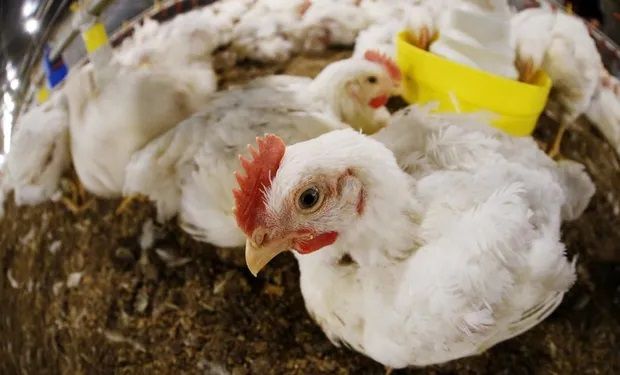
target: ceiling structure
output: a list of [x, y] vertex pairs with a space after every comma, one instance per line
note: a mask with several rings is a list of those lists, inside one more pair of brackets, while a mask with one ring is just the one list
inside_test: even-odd
[[[69, 9], [70, 0], [0, 0], [0, 23], [1, 27], [0, 38], [0, 88], [6, 88], [6, 67], [9, 62], [15, 68], [18, 76], [24, 73], [31, 53], [36, 51], [42, 40], [48, 35], [52, 25]], [[36, 19], [39, 24], [38, 31], [30, 35], [25, 29], [25, 24], [28, 18]], [[30, 8], [32, 15], [24, 16], [25, 5]]]
[[[26, 99], [31, 97], [30, 85], [37, 85], [41, 82], [30, 82], [31, 78], [38, 80], [40, 73], [43, 46], [49, 42], [52, 48], [69, 34], [72, 27], [70, 13], [71, 4], [76, 0], [0, 0], [0, 123], [2, 127], [0, 134], [0, 157], [10, 149], [10, 136], [15, 119]], [[107, 8], [100, 17], [109, 32], [115, 30], [125, 21], [135, 16], [154, 4], [154, 0], [110, 0], [104, 1], [78, 0], [79, 4], [86, 7], [91, 4], [106, 4]], [[86, 53], [81, 39], [77, 38], [68, 44], [62, 54], [67, 65], [71, 66], [81, 60]], [[29, 34], [28, 27], [34, 25], [34, 29]]]

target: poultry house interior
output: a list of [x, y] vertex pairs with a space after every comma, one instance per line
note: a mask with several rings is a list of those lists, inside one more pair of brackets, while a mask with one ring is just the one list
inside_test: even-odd
[[444, 0], [19, 0], [0, 3], [0, 115], [2, 142], [0, 175], [0, 373], [243, 374], [357, 374], [620, 373], [620, 46], [620, 6], [616, 1]]

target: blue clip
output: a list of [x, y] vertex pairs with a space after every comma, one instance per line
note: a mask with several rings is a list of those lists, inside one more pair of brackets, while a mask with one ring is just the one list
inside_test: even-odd
[[49, 87], [53, 89], [56, 86], [62, 82], [68, 73], [68, 68], [64, 62], [61, 55], [59, 56], [53, 61], [50, 58], [51, 49], [49, 45], [44, 46], [44, 59], [43, 64], [45, 72]]

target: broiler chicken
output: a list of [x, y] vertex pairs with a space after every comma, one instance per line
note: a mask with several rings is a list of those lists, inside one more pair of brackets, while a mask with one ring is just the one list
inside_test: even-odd
[[10, 190], [14, 190], [14, 198], [17, 205], [34, 205], [49, 199], [58, 191], [60, 178], [70, 165], [68, 126], [69, 121], [66, 101], [62, 93], [58, 93], [47, 102], [31, 109], [19, 119], [9, 153], [6, 159], [6, 181]]
[[588, 109], [598, 84], [600, 71], [602, 67], [601, 58], [585, 24], [582, 19], [560, 12], [556, 12], [547, 7], [524, 10], [513, 17], [512, 25], [513, 29], [513, 36], [516, 40], [517, 56], [517, 66], [520, 71], [521, 80], [527, 82], [531, 81], [538, 71], [542, 69], [549, 75], [553, 83], [551, 99], [561, 106], [560, 128], [556, 137], [550, 148], [550, 155], [555, 156], [560, 154], [561, 139], [567, 127]]
[[88, 191], [101, 197], [109, 198], [121, 196], [124, 183], [125, 169], [133, 153], [143, 147], [152, 139], [163, 133], [194, 112], [194, 108], [189, 105], [191, 92], [167, 75], [119, 66], [114, 77], [99, 88], [94, 80], [92, 66], [87, 66], [69, 76], [64, 89], [69, 105], [71, 144], [71, 153], [77, 174]]
[[[429, 365], [478, 354], [497, 343], [520, 334], [542, 321], [557, 307], [575, 279], [575, 263], [567, 260], [560, 238], [560, 221], [575, 218], [585, 208], [595, 188], [581, 166], [572, 162], [555, 163], [539, 150], [532, 139], [514, 139], [484, 126], [462, 126], [459, 115], [444, 117], [424, 113], [412, 106], [396, 115], [379, 141], [347, 129], [334, 131], [287, 147], [281, 138], [270, 134], [258, 140], [258, 149], [251, 149], [251, 160], [241, 159], [245, 173], [237, 175], [239, 189], [234, 190], [236, 221], [247, 237], [246, 262], [254, 275], [278, 253], [292, 249], [299, 263], [302, 293], [308, 310], [333, 344], [344, 344], [391, 368]], [[474, 118], [462, 117], [463, 122], [476, 124]], [[407, 173], [399, 163], [407, 165]]]
[[353, 45], [359, 32], [369, 26], [371, 21], [370, 16], [360, 5], [360, 0], [310, 0], [310, 5], [303, 15], [300, 25], [300, 37], [303, 41], [303, 49], [313, 51], [321, 51], [330, 46], [349, 46]]
[[[129, 42], [119, 51], [113, 53], [108, 43], [90, 54], [91, 64], [70, 75], [63, 90], [68, 100], [71, 141], [71, 152], [76, 172], [87, 190], [101, 197], [110, 198], [120, 196], [123, 191], [126, 167], [133, 153], [145, 146], [150, 140], [162, 134], [196, 111], [216, 89], [217, 83], [210, 62], [212, 50], [217, 47], [217, 43], [209, 40], [217, 34], [216, 24], [211, 25], [208, 20], [215, 22], [218, 18], [211, 12], [199, 10], [164, 24], [146, 23], [142, 30], [138, 30], [135, 41]], [[88, 25], [89, 19], [80, 19], [82, 25]]]
[[240, 18], [238, 23], [234, 27], [232, 47], [238, 54], [240, 59], [248, 58], [259, 61], [281, 61], [289, 59], [292, 54], [300, 50], [302, 42], [299, 35], [300, 29], [299, 25], [305, 12], [311, 4], [310, 0], [257, 0]]
[[127, 170], [126, 194], [138, 193], [146, 195], [157, 204], [159, 221], [168, 219], [180, 210], [181, 225], [196, 238], [222, 246], [239, 246], [243, 244], [243, 236], [234, 223], [231, 209], [233, 202], [231, 191], [234, 186], [233, 172], [238, 166], [237, 155], [257, 136], [267, 132], [276, 132], [289, 141], [294, 142], [312, 138], [328, 131], [349, 125], [365, 132], [376, 131], [387, 122], [389, 115], [384, 106], [391, 91], [400, 79], [399, 72], [394, 63], [375, 53], [369, 52], [366, 59], [352, 59], [339, 61], [329, 65], [314, 79], [290, 76], [275, 76], [258, 79], [246, 85], [216, 94], [200, 113], [187, 120], [152, 142], [134, 156]]
[[[163, 70], [170, 74], [174, 75], [177, 80], [191, 86], [196, 86], [196, 93], [210, 93], [216, 85], [216, 78], [211, 68], [214, 51], [220, 47], [232, 42], [234, 24], [249, 2], [248, 0], [236, 0], [234, 1], [222, 1], [212, 6], [200, 8], [184, 14], [179, 15], [167, 22], [161, 23], [151, 19], [145, 19], [141, 25], [137, 25], [131, 38], [126, 39], [116, 52], [114, 57], [121, 65], [138, 67], [147, 66], [151, 69]], [[198, 96], [195, 101], [200, 101], [205, 98]]]

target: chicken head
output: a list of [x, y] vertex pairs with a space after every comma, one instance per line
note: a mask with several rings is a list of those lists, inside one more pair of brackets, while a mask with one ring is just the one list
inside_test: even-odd
[[[241, 164], [245, 171], [245, 176], [237, 174], [239, 188], [233, 191], [235, 199], [235, 215], [238, 225], [247, 236], [246, 249], [246, 261], [249, 269], [255, 275], [272, 259], [281, 252], [291, 249], [301, 254], [307, 254], [318, 250], [335, 242], [351, 221], [363, 214], [365, 205], [365, 189], [355, 167], [346, 162], [352, 155], [346, 151], [318, 155], [313, 168], [307, 163], [308, 149], [315, 149], [320, 146], [321, 137], [286, 148], [282, 140], [273, 134], [257, 139], [258, 149], [250, 148], [252, 161], [241, 157]], [[358, 134], [348, 129], [347, 134]], [[329, 158], [329, 163], [322, 163], [321, 155], [326, 162]]]

